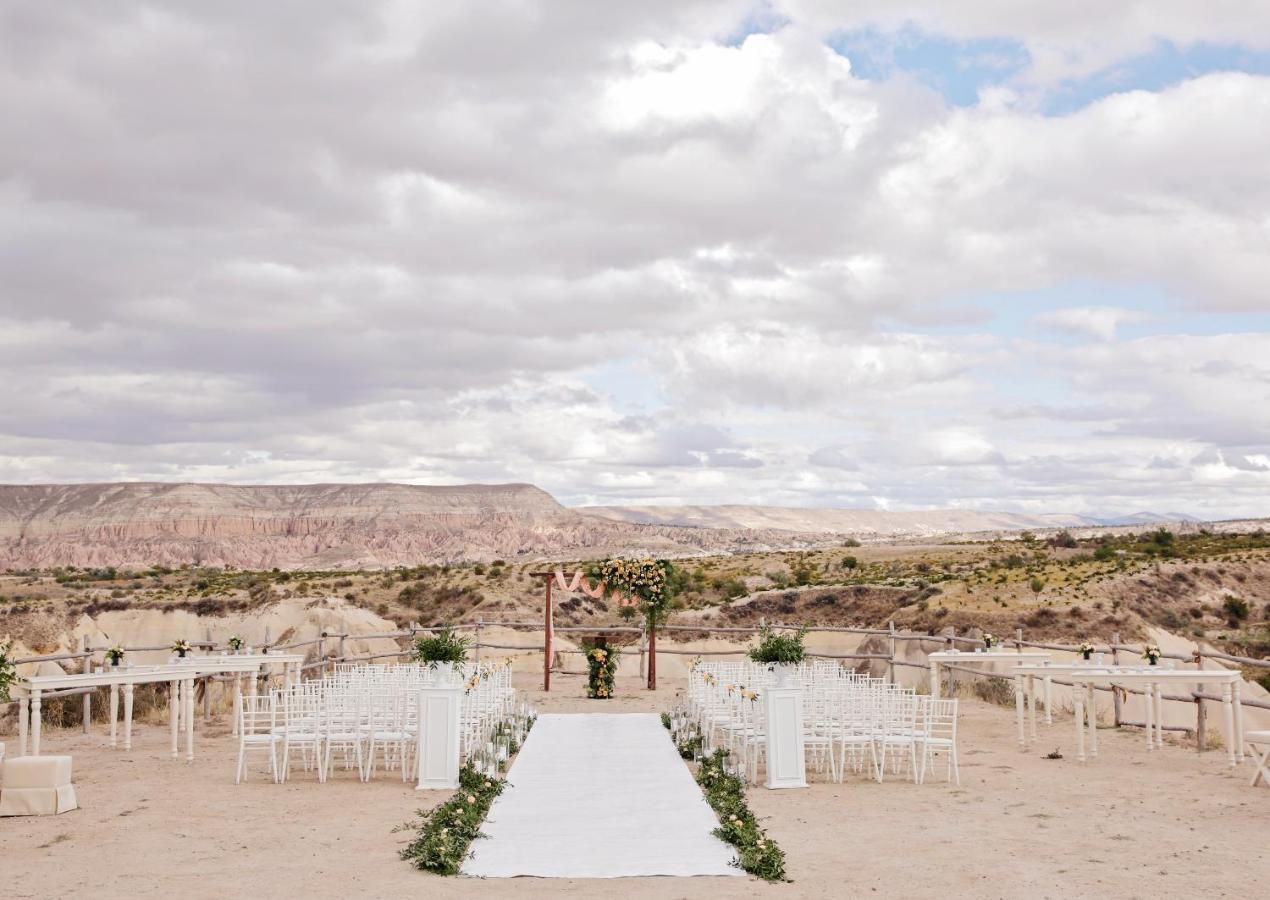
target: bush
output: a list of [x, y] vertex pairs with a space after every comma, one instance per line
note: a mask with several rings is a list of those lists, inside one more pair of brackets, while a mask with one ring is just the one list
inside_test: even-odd
[[853, 556], [844, 556], [840, 564], [841, 568], [849, 570], [855, 570], [859, 564], [857, 557]]
[[1250, 607], [1247, 601], [1227, 594], [1223, 604], [1223, 608], [1228, 618], [1232, 621], [1242, 621], [1248, 618], [1250, 611]]
[[764, 626], [760, 631], [758, 644], [747, 652], [749, 657], [753, 662], [773, 664], [801, 664], [805, 657], [804, 639], [806, 632], [805, 628], [792, 633], [778, 633], [768, 626]]

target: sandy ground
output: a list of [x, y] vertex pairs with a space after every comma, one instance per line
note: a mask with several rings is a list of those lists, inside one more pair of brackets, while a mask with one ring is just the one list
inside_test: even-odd
[[[1250, 789], [1251, 763], [1231, 774], [1220, 751], [1199, 755], [1180, 744], [1149, 755], [1137, 730], [1101, 732], [1099, 760], [1082, 766], [1073, 759], [1071, 718], [1060, 717], [1031, 752], [1015, 748], [1012, 711], [977, 701], [964, 701], [962, 788], [935, 781], [919, 787], [895, 778], [881, 785], [851, 776], [844, 785], [817, 783], [806, 791], [750, 791], [750, 803], [786, 852], [792, 883], [771, 885], [756, 880], [643, 878], [597, 881], [443, 879], [413, 870], [396, 857], [407, 836], [391, 832], [418, 807], [443, 800], [441, 794], [420, 795], [391, 776], [364, 785], [345, 772], [323, 786], [302, 772], [287, 785], [273, 785], [258, 769], [244, 786], [232, 785], [236, 746], [223, 721], [200, 727], [194, 765], [168, 759], [166, 727], [141, 726], [132, 753], [110, 749], [99, 725], [93, 735], [46, 731], [44, 752], [73, 754], [81, 809], [59, 817], [0, 819], [0, 894], [6, 898], [291, 897], [401, 896], [492, 897], [582, 896], [600, 892], [639, 897], [881, 896], [886, 897], [1152, 897], [1183, 892], [1211, 897], [1264, 895], [1270, 880], [1270, 788]], [[525, 674], [523, 686], [541, 711], [654, 711], [670, 707], [683, 681], [665, 680], [654, 695], [639, 688], [636, 679], [621, 679], [619, 699], [602, 703], [582, 699], [582, 679], [558, 676], [548, 697]], [[1048, 761], [1042, 755], [1057, 746], [1068, 758]], [[585, 854], [585, 846], [560, 849]]]

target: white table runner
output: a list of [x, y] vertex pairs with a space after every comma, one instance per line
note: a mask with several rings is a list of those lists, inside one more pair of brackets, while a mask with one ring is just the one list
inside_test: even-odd
[[511, 770], [507, 789], [493, 804], [482, 830], [488, 837], [472, 843], [473, 855], [462, 868], [465, 875], [491, 877], [534, 876], [568, 878], [603, 878], [629, 876], [741, 875], [730, 863], [734, 852], [711, 833], [718, 821], [679, 756], [657, 716], [649, 714], [541, 714]]

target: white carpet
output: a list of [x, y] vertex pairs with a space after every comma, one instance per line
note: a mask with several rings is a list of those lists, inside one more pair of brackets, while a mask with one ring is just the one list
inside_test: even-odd
[[567, 878], [598, 878], [657, 875], [741, 875], [730, 863], [734, 852], [710, 833], [719, 824], [655, 714], [542, 714], [538, 719], [509, 774], [509, 787], [495, 800], [482, 830], [488, 837], [472, 842], [473, 854], [462, 868], [465, 875], [491, 877], [533, 876]]

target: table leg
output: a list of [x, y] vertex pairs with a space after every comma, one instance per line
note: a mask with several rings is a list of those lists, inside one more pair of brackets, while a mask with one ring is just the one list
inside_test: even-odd
[[178, 758], [179, 753], [178, 742], [181, 696], [181, 681], [170, 681], [169, 702], [170, 736], [170, 754], [173, 759]]
[[195, 696], [195, 681], [192, 677], [185, 682], [186, 697], [185, 712], [185, 729], [186, 757], [187, 763], [192, 763], [194, 759], [194, 730]]
[[1045, 725], [1053, 725], [1052, 710], [1052, 677], [1048, 675], [1043, 677], [1044, 695], [1045, 719]]
[[1086, 762], [1085, 743], [1085, 728], [1083, 702], [1085, 691], [1085, 686], [1078, 683], [1073, 683], [1073, 693], [1074, 717], [1076, 732], [1077, 756], [1079, 762]]
[[1232, 708], [1236, 738], [1236, 754], [1239, 762], [1243, 761], [1245, 757], [1243, 719], [1240, 692], [1241, 693], [1240, 681], [1236, 680], [1232, 684]]
[[260, 669], [258, 668], [250, 673], [249, 692], [249, 696], [254, 699], [258, 696], [259, 686]]
[[32, 689], [31, 694], [31, 708], [30, 712], [31, 724], [32, 756], [39, 756], [41, 748], [42, 719], [41, 710], [42, 702], [40, 689]]
[[932, 698], [937, 700], [940, 699], [940, 686], [939, 665], [937, 661], [931, 660], [929, 664], [930, 672], [930, 693]]
[[1022, 675], [1015, 675], [1015, 695], [1016, 715], [1017, 735], [1019, 747], [1024, 750], [1027, 746], [1025, 732], [1024, 699], [1024, 688]]
[[133, 713], [134, 703], [134, 685], [126, 682], [123, 687], [124, 729], [124, 748], [127, 752], [132, 750]]
[[1154, 718], [1156, 725], [1156, 745], [1158, 749], [1162, 749], [1164, 745], [1163, 699], [1162, 694], [1162, 684], [1156, 683], [1153, 687], [1153, 695], [1155, 706]]
[[1152, 687], [1149, 683], [1144, 685], [1145, 719], [1144, 719], [1147, 747], [1148, 751], [1154, 750], [1154, 708]]
[[17, 756], [25, 756], [27, 752], [29, 724], [29, 698], [25, 693], [19, 692], [17, 696], [18, 704], [19, 751]]
[[239, 731], [239, 724], [240, 712], [242, 705], [242, 677], [240, 673], [235, 673], [233, 680], [233, 720], [231, 733], [236, 736]]
[[1227, 745], [1229, 766], [1234, 769], [1237, 765], [1235, 742], [1236, 737], [1232, 701], [1233, 687], [1230, 681], [1222, 684], [1222, 694], [1223, 712]]
[[117, 723], [119, 704], [119, 684], [110, 684], [109, 706], [110, 728], [110, 740], [112, 748], [117, 747]]
[[1030, 736], [1033, 742], [1037, 740], [1037, 698], [1036, 683], [1033, 675], [1027, 675], [1027, 689], [1029, 709], [1029, 714]]
[[1090, 737], [1090, 756], [1096, 758], [1098, 754], [1097, 711], [1096, 704], [1097, 698], [1096, 687], [1091, 682], [1088, 686], [1088, 700], [1087, 704], [1089, 735]]

